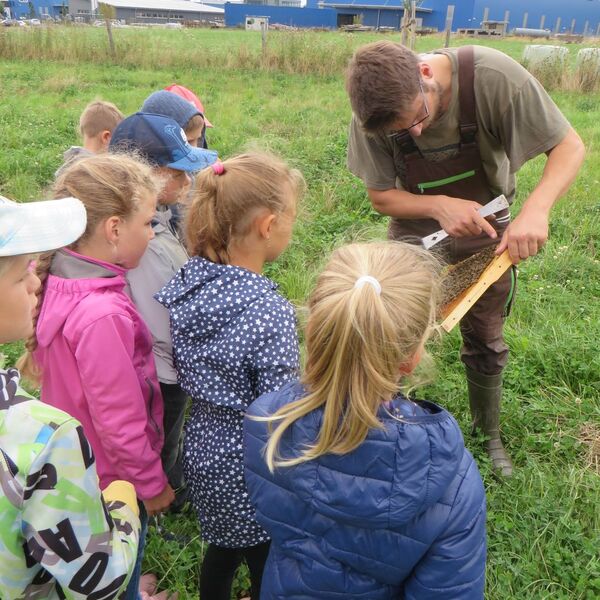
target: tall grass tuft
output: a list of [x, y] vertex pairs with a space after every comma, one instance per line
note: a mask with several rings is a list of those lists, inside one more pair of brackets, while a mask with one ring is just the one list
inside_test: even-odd
[[[190, 30], [172, 31], [131, 27], [113, 31], [117, 52], [112, 56], [104, 28], [70, 26], [31, 28], [0, 28], [0, 58], [33, 61], [53, 61], [69, 64], [117, 64], [126, 68], [139, 68], [152, 70], [157, 68], [238, 70], [321, 76], [339, 76], [344, 70], [353, 51], [364, 43], [379, 38], [381, 34], [363, 35], [310, 31], [271, 31], [268, 35], [266, 50], [262, 51], [260, 35], [255, 32], [228, 31], [226, 36], [211, 30]], [[547, 89], [569, 91], [580, 90], [587, 92], [599, 89], [600, 77], [597, 60], [583, 60], [572, 70], [561, 60], [534, 60], [532, 56], [521, 61]], [[439, 47], [442, 43], [435, 35], [419, 41], [425, 50]], [[502, 49], [514, 56], [523, 46], [519, 43]]]
[[337, 75], [343, 72], [354, 50], [355, 40], [346, 35], [340, 39], [330, 36], [326, 37], [313, 32], [280, 32], [284, 35], [276, 35], [267, 47], [267, 55], [263, 64], [269, 70], [275, 70], [287, 73], [310, 74], [321, 76]]
[[592, 92], [600, 89], [600, 48], [587, 48], [579, 52], [577, 60], [577, 69], [578, 85], [583, 92]]
[[131, 28], [113, 31], [117, 51], [113, 60], [104, 30], [89, 27], [57, 26], [26, 29], [7, 29], [0, 32], [0, 56], [6, 59], [28, 60], [47, 60], [73, 64], [88, 63], [115, 63], [126, 67], [153, 68], [207, 68], [275, 71], [291, 74], [309, 74], [325, 76], [337, 74], [343, 71], [356, 45], [356, 40], [350, 36], [345, 36], [341, 39], [316, 32], [269, 32], [267, 50], [263, 53], [257, 36], [248, 35], [234, 46], [210, 43], [212, 32], [207, 32], [205, 43], [193, 43], [198, 39], [190, 38], [187, 31], [177, 32], [177, 37], [168, 35], [174, 32], [154, 31], [154, 43], [148, 44], [148, 30]]
[[566, 48], [546, 45], [530, 45], [525, 47], [522, 63], [540, 82], [545, 88], [551, 90], [560, 89], [564, 80], [565, 70], [565, 65], [568, 58], [568, 51]]
[[542, 84], [547, 90], [556, 91], [581, 91], [585, 93], [597, 91], [600, 87], [600, 48], [594, 47], [581, 49], [574, 58], [575, 49], [569, 53], [564, 46], [560, 47], [551, 46], [556, 52], [544, 52], [544, 46], [526, 46], [521, 64], [531, 72]]

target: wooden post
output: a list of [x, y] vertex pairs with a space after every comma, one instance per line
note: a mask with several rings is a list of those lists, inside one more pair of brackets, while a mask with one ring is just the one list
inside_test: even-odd
[[262, 51], [262, 56], [263, 60], [266, 60], [267, 54], [267, 28], [268, 24], [263, 20], [262, 22], [261, 20], [261, 29]]
[[525, 28], [527, 27], [528, 15], [528, 14], [526, 11], [523, 16], [523, 18], [522, 27]]
[[450, 44], [450, 39], [455, 6], [453, 5], [448, 5], [447, 10], [446, 20], [445, 27], [445, 39], [444, 48], [448, 48]]
[[401, 23], [401, 44], [405, 46], [407, 45], [408, 37], [408, 23], [410, 16], [408, 11], [406, 1], [403, 4], [403, 15]]
[[482, 22], [488, 21], [489, 19], [489, 7], [485, 7], [484, 9], [483, 16], [483, 20]]
[[586, 20], [584, 25], [583, 36], [586, 37], [588, 36], [589, 21], [587, 20]]
[[112, 57], [114, 61], [116, 58], [116, 51], [112, 30], [112, 23], [110, 19], [106, 19], [106, 24], [109, 42], [110, 49], [111, 53], [111, 57]]
[[558, 34], [560, 31], [561, 21], [561, 17], [559, 16], [557, 19], [555, 27], [555, 32], [553, 33]]
[[570, 33], [573, 34], [574, 34], [576, 22], [576, 20], [577, 19], [573, 18], [571, 24]]
[[111, 20], [115, 18], [116, 10], [113, 6], [101, 3], [99, 5], [99, 10], [101, 14], [104, 18], [109, 42], [110, 53], [113, 60], [116, 60], [116, 49], [113, 37], [112, 28], [112, 24]]
[[508, 34], [509, 19], [510, 15], [510, 11], [506, 10], [504, 14], [504, 30], [503, 34], [506, 35]]
[[544, 15], [542, 15], [540, 21], [540, 25], [539, 27], [540, 29], [544, 29], [546, 16]]
[[416, 30], [416, 0], [411, 0], [411, 6], [410, 27], [409, 48], [413, 51], [415, 46]]

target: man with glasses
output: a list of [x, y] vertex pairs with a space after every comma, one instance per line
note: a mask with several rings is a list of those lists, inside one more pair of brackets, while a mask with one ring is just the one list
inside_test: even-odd
[[[349, 65], [346, 84], [353, 112], [349, 135], [348, 168], [365, 183], [370, 201], [378, 212], [392, 217], [388, 233], [391, 239], [421, 238], [442, 228], [451, 235], [440, 250], [450, 262], [457, 262], [491, 245], [497, 245], [497, 255], [507, 249], [514, 264], [536, 254], [547, 240], [549, 213], [555, 202], [569, 189], [584, 159], [582, 141], [536, 79], [517, 63], [497, 50], [476, 46], [445, 49], [421, 56], [392, 41], [381, 41], [358, 48]], [[515, 286], [515, 268], [493, 285], [461, 321], [463, 343], [461, 358], [466, 368], [470, 406], [474, 425], [487, 435], [486, 448], [496, 471], [504, 476], [512, 475], [512, 464], [499, 435], [499, 417], [503, 370], [509, 354], [502, 332]], [[515, 174], [524, 163], [543, 153], [548, 156], [541, 179], [526, 200], [518, 216], [511, 223], [508, 211], [498, 213], [489, 221], [480, 216], [477, 209], [502, 193], [512, 202], [515, 195]]]

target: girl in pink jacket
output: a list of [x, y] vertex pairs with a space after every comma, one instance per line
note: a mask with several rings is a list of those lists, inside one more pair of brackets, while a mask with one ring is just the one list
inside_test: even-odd
[[137, 598], [147, 514], [154, 514], [166, 509], [174, 497], [161, 465], [163, 406], [153, 358], [151, 334], [125, 291], [127, 270], [136, 267], [153, 234], [151, 225], [160, 186], [149, 168], [133, 158], [121, 155], [99, 155], [79, 160], [61, 174], [55, 185], [56, 197], [71, 196], [81, 199], [87, 210], [87, 227], [82, 237], [69, 247], [42, 256], [36, 269], [43, 284], [35, 335], [29, 342], [24, 366], [26, 375], [37, 375], [41, 384], [41, 400], [65, 411], [80, 421], [94, 451], [101, 488], [116, 480], [127, 480], [133, 484], [140, 502], [140, 519], [142, 523], [138, 561], [125, 598]]

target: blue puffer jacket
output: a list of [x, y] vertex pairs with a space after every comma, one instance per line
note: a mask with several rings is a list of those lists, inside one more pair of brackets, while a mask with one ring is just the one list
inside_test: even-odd
[[[245, 421], [245, 463], [247, 486], [257, 511], [257, 519], [273, 539], [262, 582], [261, 599], [309, 600], [362, 599], [483, 599], [486, 548], [485, 531], [485, 493], [478, 470], [464, 443], [458, 424], [448, 412], [429, 402], [411, 402], [400, 396], [378, 414], [385, 429], [370, 431], [365, 442], [352, 452], [343, 456], [329, 455], [293, 467], [279, 468], [270, 474], [263, 457], [269, 425], [251, 417], [272, 415], [278, 408], [306, 394], [299, 383], [291, 383], [276, 392], [264, 395], [250, 406]], [[322, 410], [316, 410], [296, 422], [286, 431], [279, 448], [280, 457], [292, 457], [317, 438], [322, 418]]]

